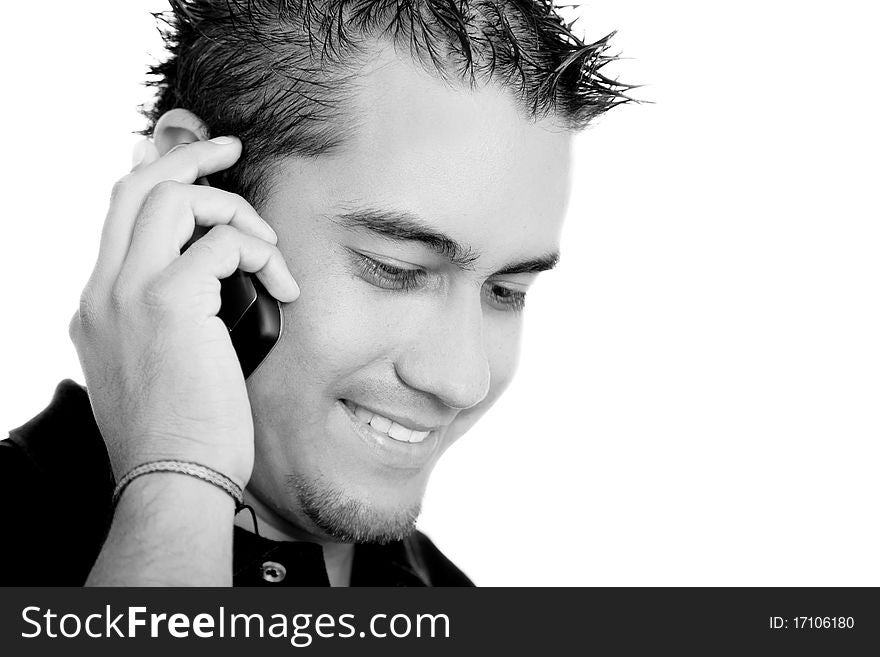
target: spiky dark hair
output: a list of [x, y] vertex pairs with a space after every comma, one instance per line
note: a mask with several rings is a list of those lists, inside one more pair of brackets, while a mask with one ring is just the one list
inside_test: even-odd
[[344, 140], [343, 120], [349, 82], [377, 42], [388, 41], [435, 74], [472, 85], [491, 82], [508, 89], [524, 111], [536, 118], [550, 115], [568, 129], [577, 130], [608, 109], [629, 100], [625, 93], [632, 87], [606, 77], [600, 70], [615, 58], [607, 53], [611, 34], [589, 45], [576, 36], [556, 11], [551, 0], [170, 0], [171, 11], [158, 15], [169, 57], [151, 68], [151, 84], [158, 89], [156, 102], [143, 112], [150, 122], [144, 133], [149, 135], [163, 112], [176, 107], [188, 108], [205, 121], [211, 135], [232, 134], [241, 138], [246, 148], [239, 162], [211, 183], [241, 194], [256, 204], [261, 203], [268, 168], [279, 156], [295, 155], [316, 156], [334, 149]]

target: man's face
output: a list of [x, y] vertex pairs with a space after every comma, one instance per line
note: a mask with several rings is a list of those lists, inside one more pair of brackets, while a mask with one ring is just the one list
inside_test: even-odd
[[248, 382], [255, 424], [255, 467], [249, 490], [287, 531], [290, 523], [317, 538], [351, 542], [401, 538], [412, 529], [430, 473], [441, 454], [479, 419], [507, 387], [515, 370], [523, 316], [519, 306], [525, 291], [556, 253], [568, 190], [570, 135], [550, 122], [530, 122], [518, 112], [510, 95], [493, 86], [476, 91], [447, 84], [388, 52], [359, 77], [350, 136], [338, 152], [313, 159], [289, 158], [278, 167], [269, 201], [259, 210], [279, 234], [279, 246], [301, 288], [301, 298], [284, 307], [284, 333], [276, 348]]

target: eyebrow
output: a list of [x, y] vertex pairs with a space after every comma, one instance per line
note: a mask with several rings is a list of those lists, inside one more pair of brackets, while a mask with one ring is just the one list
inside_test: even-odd
[[546, 255], [509, 265], [500, 270], [495, 273], [496, 276], [500, 275], [521, 274], [537, 273], [553, 269], [557, 264], [559, 260], [559, 253], [554, 252]]
[[[411, 241], [421, 243], [440, 255], [447, 258], [451, 263], [464, 270], [474, 270], [474, 264], [481, 254], [470, 247], [464, 245], [450, 237], [427, 226], [425, 222], [416, 215], [403, 211], [366, 208], [344, 212], [333, 217], [333, 221], [347, 229], [368, 231], [394, 241]], [[527, 273], [536, 273], [551, 269], [558, 263], [559, 253], [551, 253], [542, 256], [510, 264], [498, 271], [493, 275], [505, 275]]]

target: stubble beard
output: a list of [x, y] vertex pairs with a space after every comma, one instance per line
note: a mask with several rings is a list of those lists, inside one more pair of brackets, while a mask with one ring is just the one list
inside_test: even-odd
[[320, 480], [304, 481], [291, 478], [288, 483], [293, 489], [303, 512], [317, 528], [338, 542], [349, 543], [373, 543], [382, 545], [405, 539], [415, 531], [417, 520], [421, 512], [421, 499], [412, 506], [389, 511], [385, 510], [380, 511], [359, 499], [353, 498], [331, 484]]

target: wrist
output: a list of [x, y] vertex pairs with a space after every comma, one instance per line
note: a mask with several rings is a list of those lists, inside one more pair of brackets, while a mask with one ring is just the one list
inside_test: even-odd
[[150, 472], [131, 481], [119, 497], [116, 507], [116, 513], [134, 513], [139, 515], [143, 513], [171, 518], [190, 516], [215, 518], [219, 516], [234, 516], [236, 503], [230, 495], [208, 482], [175, 472]]
[[113, 467], [118, 482], [134, 469], [149, 463], [160, 461], [176, 461], [200, 465], [208, 468], [228, 479], [239, 488], [243, 490], [249, 481], [253, 466], [253, 455], [229, 453], [216, 447], [206, 449], [206, 445], [192, 445], [192, 441], [179, 438], [174, 439], [154, 436], [136, 441], [138, 447], [131, 451]]
[[134, 479], [118, 501], [109, 535], [88, 580], [89, 585], [163, 586], [178, 585], [229, 585], [231, 581], [233, 520], [235, 503], [232, 498], [222, 490], [205, 481], [173, 472], [157, 472]]
[[131, 469], [118, 480], [113, 495], [112, 501], [114, 508], [127, 487], [137, 479], [151, 474], [166, 473], [178, 474], [198, 479], [210, 484], [223, 491], [233, 499], [236, 509], [240, 508], [243, 502], [243, 489], [227, 476], [218, 471], [197, 462], [174, 460], [158, 460], [144, 463]]

